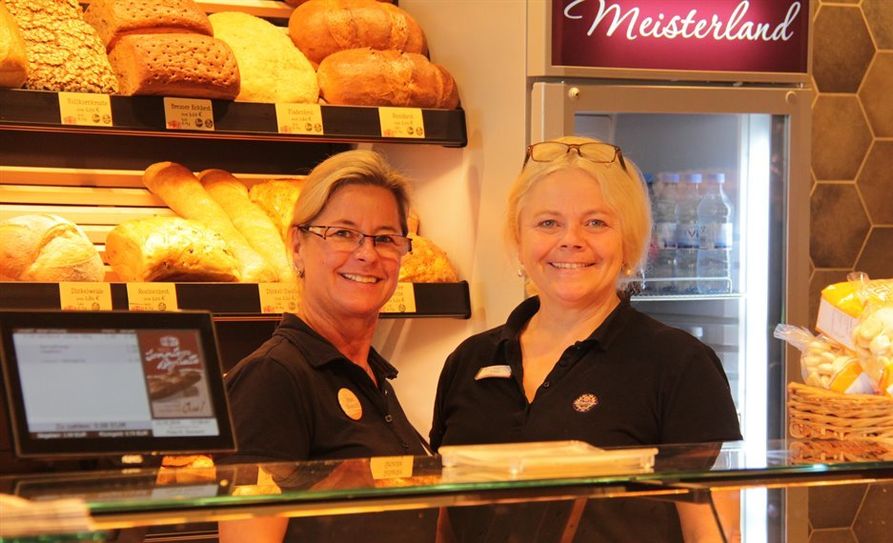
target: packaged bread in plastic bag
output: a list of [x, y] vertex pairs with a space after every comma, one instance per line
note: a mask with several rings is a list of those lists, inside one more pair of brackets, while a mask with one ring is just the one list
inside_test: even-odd
[[855, 353], [827, 338], [820, 336], [815, 336], [809, 331], [803, 328], [786, 324], [780, 324], [775, 327], [774, 336], [785, 341], [801, 352], [801, 375], [807, 385], [848, 394], [876, 394], [873, 382], [863, 370]]
[[893, 396], [893, 300], [885, 302], [870, 302], [864, 310], [853, 332], [852, 338], [861, 367], [877, 389], [882, 394]]
[[862, 316], [864, 310], [869, 303], [875, 305], [893, 302], [893, 279], [878, 279], [872, 280], [865, 274], [861, 272], [854, 272], [847, 276], [847, 281], [830, 285], [822, 290], [820, 303], [816, 325], [816, 329], [826, 336], [851, 349], [855, 350], [856, 346], [853, 342], [853, 332]]

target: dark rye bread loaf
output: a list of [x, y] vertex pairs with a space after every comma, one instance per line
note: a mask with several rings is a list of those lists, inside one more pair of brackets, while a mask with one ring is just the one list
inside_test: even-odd
[[193, 0], [92, 0], [84, 15], [84, 19], [95, 28], [110, 52], [120, 38], [129, 34], [172, 33], [195, 33], [213, 37], [213, 30], [206, 14]]
[[454, 109], [458, 106], [459, 99], [454, 79], [443, 67], [432, 63], [425, 57], [419, 54], [387, 50], [380, 51], [366, 48], [341, 51], [330, 55], [323, 60], [317, 72], [321, 94], [328, 103], [339, 105], [386, 106]]
[[134, 34], [123, 36], [108, 56], [118, 80], [120, 93], [126, 95], [155, 95], [223, 99], [234, 99], [240, 92], [240, 78], [235, 57], [228, 45], [222, 41], [199, 34], [170, 33], [166, 34]]

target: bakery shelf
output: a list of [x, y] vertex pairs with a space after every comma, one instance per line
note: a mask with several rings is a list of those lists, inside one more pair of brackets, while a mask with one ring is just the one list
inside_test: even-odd
[[170, 130], [166, 128], [163, 96], [109, 96], [113, 122], [111, 127], [62, 124], [61, 120], [59, 92], [17, 89], [0, 89], [0, 130], [30, 130], [48, 132], [145, 135], [186, 138], [296, 141], [313, 142], [376, 142], [430, 144], [451, 147], [463, 147], [468, 143], [464, 110], [421, 109], [425, 132], [425, 138], [382, 137], [378, 107], [321, 105], [321, 112], [324, 129], [324, 135], [283, 134], [278, 132], [275, 104], [212, 100], [214, 131], [192, 130]]
[[[251, 283], [176, 283], [177, 303], [181, 310], [210, 310], [218, 320], [278, 320], [279, 314], [262, 314], [258, 286]], [[471, 315], [468, 282], [463, 281], [455, 283], [413, 283], [416, 311], [411, 313], [382, 313], [382, 318], [412, 318], [439, 317], [468, 319]], [[0, 282], [0, 309], [61, 309], [59, 283], [19, 282]], [[110, 283], [112, 308], [116, 310], [128, 310], [127, 283]]]

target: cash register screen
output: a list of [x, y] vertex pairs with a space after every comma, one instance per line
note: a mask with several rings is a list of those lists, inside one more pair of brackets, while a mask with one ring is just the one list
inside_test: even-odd
[[4, 377], [17, 455], [25, 457], [78, 456], [87, 457], [104, 454], [205, 452], [233, 450], [234, 445], [221, 371], [210, 314], [194, 312], [45, 312], [0, 312]]

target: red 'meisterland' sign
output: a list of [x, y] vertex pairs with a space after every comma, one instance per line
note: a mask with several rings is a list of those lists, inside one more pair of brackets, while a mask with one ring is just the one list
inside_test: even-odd
[[672, 70], [807, 73], [809, 5], [807, 0], [552, 0], [552, 65], [594, 67]]

